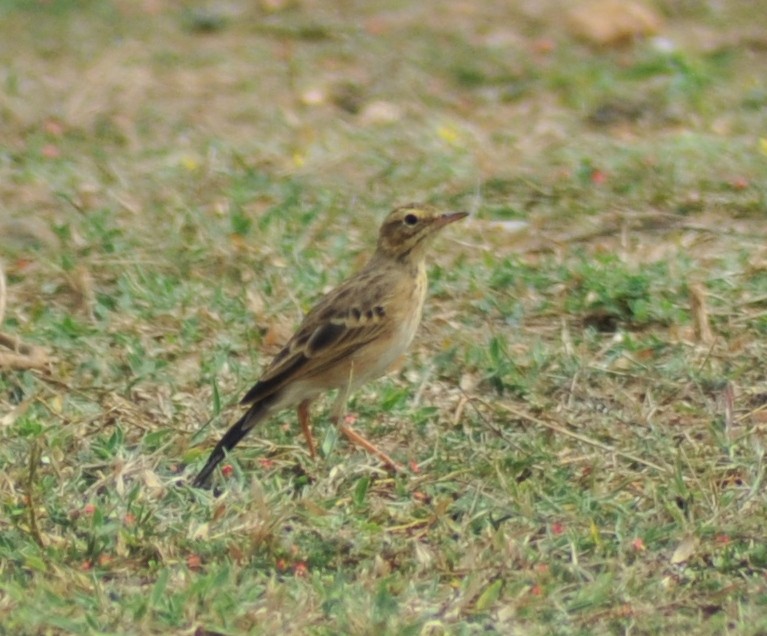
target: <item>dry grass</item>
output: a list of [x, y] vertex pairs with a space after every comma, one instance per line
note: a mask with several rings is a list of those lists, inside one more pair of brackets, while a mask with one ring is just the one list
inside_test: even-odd
[[[665, 20], [660, 40], [595, 51], [570, 36], [558, 2], [402, 3], [232, 2], [205, 6], [147, 1], [27, 3], [0, 1], [0, 46], [13, 53], [1, 75], [0, 247], [7, 279], [3, 334], [51, 352], [42, 368], [0, 371], [0, 633], [268, 633], [323, 634], [764, 633], [767, 596], [764, 493], [767, 170], [765, 57], [767, 32], [753, 21], [751, 3], [657, 2]], [[313, 463], [296, 437], [294, 414], [286, 413], [255, 433], [231, 459], [232, 473], [213, 495], [184, 484], [237, 410], [233, 405], [311, 301], [365, 261], [379, 218], [393, 205], [419, 199], [474, 212], [471, 224], [442, 238], [433, 258], [428, 320], [404, 369], [360, 391], [351, 404], [360, 428], [412, 471], [392, 478], [365, 454], [349, 447], [317, 418], [323, 458]]]

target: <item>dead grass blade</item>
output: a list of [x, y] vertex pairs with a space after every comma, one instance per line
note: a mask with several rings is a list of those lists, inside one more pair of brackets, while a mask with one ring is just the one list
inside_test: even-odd
[[[0, 332], [0, 346], [11, 350], [11, 352], [0, 351], [0, 369], [15, 369], [19, 370], [30, 369], [45, 369], [51, 361], [43, 349], [22, 343], [18, 338]], [[0, 264], [0, 325], [2, 324], [4, 317], [7, 300], [7, 291], [4, 270]]]
[[691, 311], [694, 322], [695, 335], [697, 340], [705, 344], [710, 344], [714, 342], [715, 338], [714, 334], [710, 326], [706, 301], [706, 291], [702, 284], [698, 283], [690, 283], [689, 288], [691, 307]]
[[35, 541], [41, 548], [46, 548], [41, 535], [37, 521], [36, 508], [34, 493], [34, 488], [37, 466], [40, 460], [41, 452], [39, 446], [35, 440], [30, 449], [29, 455], [28, 472], [26, 484], [26, 496], [29, 514], [29, 521], [30, 533]]
[[558, 433], [569, 437], [591, 446], [601, 449], [616, 456], [632, 462], [638, 463], [662, 473], [666, 473], [670, 472], [668, 469], [630, 453], [617, 449], [609, 445], [580, 434], [571, 431], [557, 424], [545, 421], [508, 405], [499, 403], [499, 406], [505, 411], [515, 416]]
[[11, 350], [10, 352], [0, 351], [0, 369], [13, 369], [18, 370], [35, 369], [46, 370], [52, 361], [44, 349], [35, 346], [24, 344], [16, 337], [0, 332], [0, 347], [5, 347]]

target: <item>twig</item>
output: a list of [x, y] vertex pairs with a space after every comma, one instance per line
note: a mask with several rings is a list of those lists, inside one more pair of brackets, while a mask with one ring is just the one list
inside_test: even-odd
[[16, 337], [0, 332], [0, 347], [5, 347], [11, 351], [0, 351], [0, 369], [45, 369], [51, 361], [44, 349], [23, 343]]
[[630, 461], [638, 463], [663, 473], [669, 472], [668, 470], [650, 461], [641, 458], [633, 454], [618, 450], [609, 445], [571, 431], [563, 427], [553, 423], [545, 421], [523, 412], [505, 404], [499, 403], [498, 405], [504, 410], [516, 416], [561, 434], [567, 436], [594, 447], [599, 448], [617, 456], [621, 457]]
[[[37, 348], [33, 348], [30, 353], [26, 354], [22, 353], [12, 353], [0, 351], [0, 369], [15, 369], [19, 370], [34, 369], [47, 369], [50, 360], [46, 353], [41, 349]], [[1, 338], [5, 334], [0, 334]]]

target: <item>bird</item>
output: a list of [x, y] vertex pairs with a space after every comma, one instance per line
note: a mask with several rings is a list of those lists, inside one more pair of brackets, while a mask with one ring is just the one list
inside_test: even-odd
[[282, 410], [296, 408], [300, 425], [311, 457], [317, 457], [310, 425], [310, 404], [323, 392], [338, 390], [329, 418], [349, 440], [374, 455], [395, 471], [401, 468], [394, 460], [346, 424], [343, 417], [349, 395], [364, 384], [386, 373], [410, 346], [420, 323], [427, 290], [427, 277], [425, 259], [428, 246], [441, 229], [468, 216], [467, 212], [443, 213], [430, 204], [409, 203], [396, 208], [386, 216], [380, 228], [375, 252], [363, 268], [320, 299], [306, 315], [295, 333], [268, 365], [258, 381], [242, 398], [241, 405], [248, 407], [243, 416], [230, 427], [213, 449], [205, 465], [192, 482], [195, 487], [207, 487], [216, 467], [227, 455], [256, 425]]

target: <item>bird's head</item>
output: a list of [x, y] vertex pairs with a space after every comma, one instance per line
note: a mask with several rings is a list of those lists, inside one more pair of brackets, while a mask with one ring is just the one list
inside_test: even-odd
[[385, 219], [380, 229], [378, 243], [378, 252], [390, 257], [401, 259], [405, 259], [422, 256], [422, 251], [439, 230], [445, 226], [468, 216], [467, 212], [441, 213], [431, 205], [410, 203], [394, 209]]

